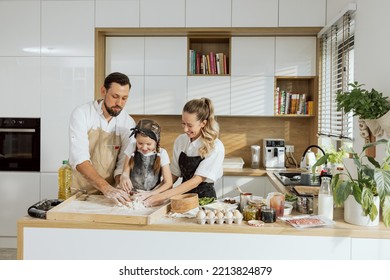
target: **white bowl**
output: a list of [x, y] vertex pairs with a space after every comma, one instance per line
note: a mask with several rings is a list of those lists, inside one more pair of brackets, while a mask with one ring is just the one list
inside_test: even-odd
[[291, 213], [293, 208], [292, 205], [286, 204], [284, 206], [284, 216], [292, 214]]

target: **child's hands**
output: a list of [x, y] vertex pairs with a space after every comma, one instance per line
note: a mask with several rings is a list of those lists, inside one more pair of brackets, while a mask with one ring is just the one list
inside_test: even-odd
[[139, 191], [135, 194], [134, 195], [135, 197], [141, 201], [143, 201], [152, 195], [152, 192], [150, 191], [145, 191], [137, 190]]
[[129, 174], [123, 173], [122, 173], [120, 177], [120, 180], [119, 187], [128, 193], [133, 189], [133, 186], [129, 177]]

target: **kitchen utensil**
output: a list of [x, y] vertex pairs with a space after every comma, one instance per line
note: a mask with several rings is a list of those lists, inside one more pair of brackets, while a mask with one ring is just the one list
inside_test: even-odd
[[184, 213], [199, 206], [198, 194], [194, 193], [187, 193], [189, 194], [184, 194], [173, 196], [171, 199], [171, 211], [177, 213]]
[[260, 167], [260, 146], [256, 145], [252, 145], [251, 148], [251, 168], [254, 169], [255, 169]]
[[315, 153], [311, 151], [311, 148], [315, 148], [320, 149], [324, 156], [325, 155], [325, 151], [320, 147], [316, 145], [311, 145], [307, 147], [302, 156], [300, 164], [300, 168], [305, 169], [307, 169], [310, 173], [312, 168], [312, 167], [316, 162], [317, 161], [316, 158]]

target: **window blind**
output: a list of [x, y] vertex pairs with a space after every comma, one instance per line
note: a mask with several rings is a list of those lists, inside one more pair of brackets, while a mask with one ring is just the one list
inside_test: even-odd
[[353, 136], [353, 119], [352, 112], [346, 114], [341, 111], [337, 111], [336, 95], [337, 91], [349, 91], [348, 83], [354, 83], [354, 39], [355, 21], [352, 13], [347, 12], [320, 37], [320, 48], [321, 54], [319, 80], [319, 110], [318, 126], [319, 136], [326, 136], [341, 139], [348, 139], [352, 140]]

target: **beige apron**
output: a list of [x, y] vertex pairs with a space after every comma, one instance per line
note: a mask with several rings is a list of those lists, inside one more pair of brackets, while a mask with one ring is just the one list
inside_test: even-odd
[[[121, 146], [121, 140], [119, 135], [116, 135], [115, 131], [111, 133], [104, 131], [100, 128], [96, 129], [97, 130], [91, 129], [88, 133], [89, 144], [90, 160], [92, 165], [100, 176], [104, 178], [110, 185], [114, 186], [115, 180], [113, 175], [116, 165], [117, 159]], [[78, 189], [86, 190], [90, 194], [99, 192], [91, 183], [87, 181], [83, 175], [74, 169], [73, 172], [73, 189], [72, 193], [78, 192]]]

